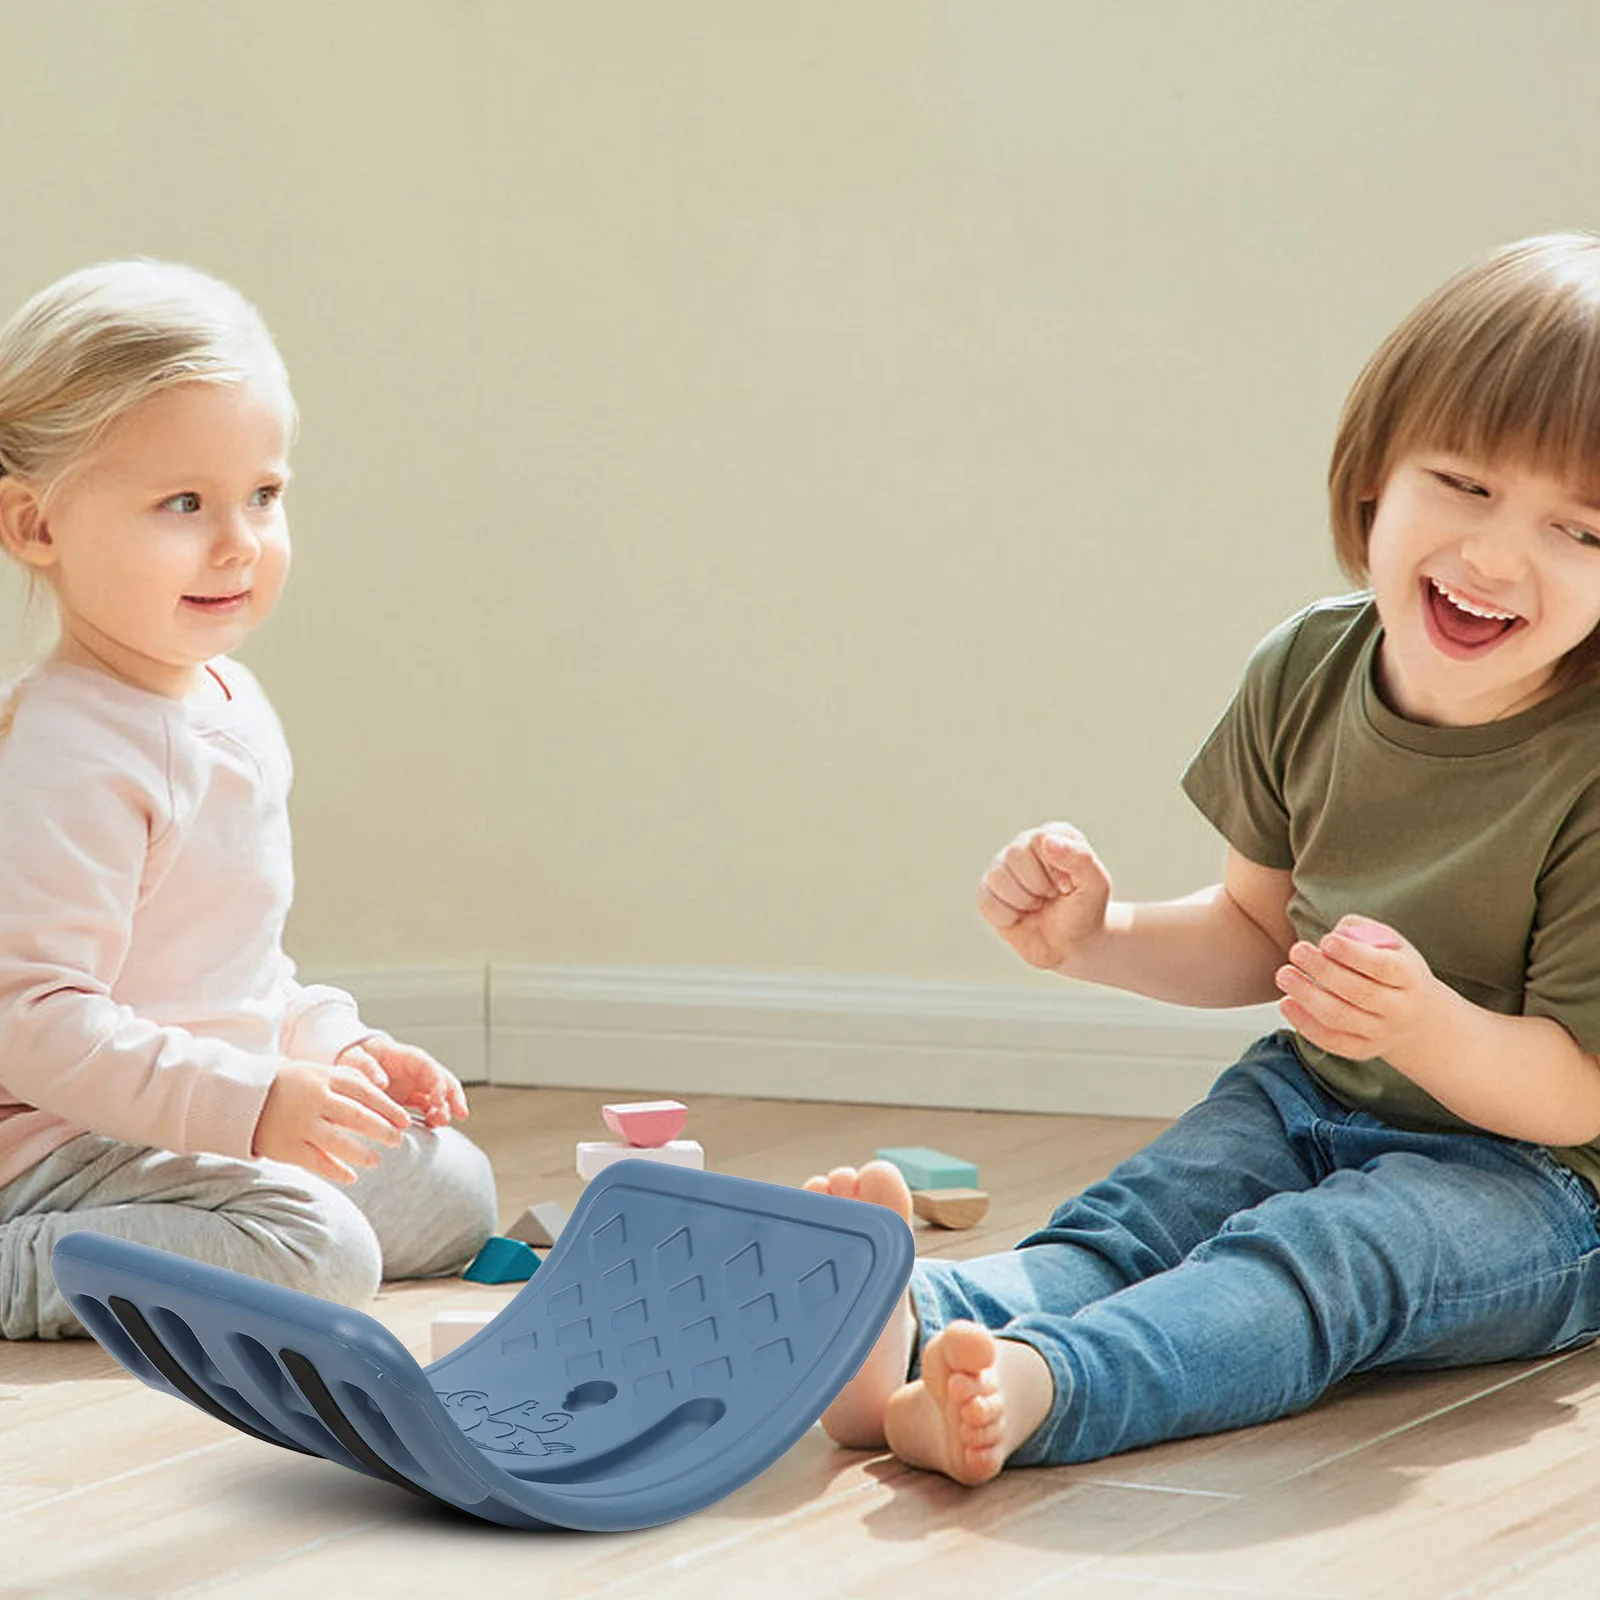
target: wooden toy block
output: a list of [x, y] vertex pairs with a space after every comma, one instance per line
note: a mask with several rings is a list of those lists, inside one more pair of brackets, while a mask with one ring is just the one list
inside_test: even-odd
[[990, 1198], [987, 1192], [972, 1188], [914, 1189], [912, 1196], [913, 1209], [916, 1216], [938, 1226], [950, 1229], [971, 1228], [981, 1221], [988, 1211]]
[[501, 1236], [491, 1236], [470, 1265], [461, 1274], [463, 1279], [479, 1283], [500, 1284], [526, 1281], [532, 1277], [541, 1259], [528, 1244]]
[[608, 1127], [630, 1145], [649, 1148], [662, 1147], [677, 1139], [687, 1120], [687, 1105], [675, 1100], [661, 1100], [648, 1102], [609, 1104], [602, 1107], [602, 1115]]
[[877, 1159], [886, 1160], [898, 1167], [911, 1189], [969, 1188], [974, 1190], [978, 1185], [978, 1169], [976, 1165], [951, 1155], [925, 1147], [896, 1147], [879, 1149], [876, 1153]]
[[596, 1141], [578, 1141], [577, 1146], [576, 1172], [586, 1181], [614, 1162], [625, 1159], [642, 1159], [704, 1170], [704, 1156], [702, 1146], [696, 1140], [673, 1140], [659, 1147], [640, 1147]]
[[1396, 949], [1404, 948], [1402, 940], [1387, 926], [1366, 918], [1352, 918], [1345, 927], [1335, 930], [1354, 940], [1379, 948]]
[[547, 1249], [552, 1246], [568, 1220], [568, 1213], [554, 1201], [534, 1203], [508, 1228], [505, 1237], [538, 1248]]
[[431, 1325], [430, 1338], [430, 1361], [436, 1362], [459, 1347], [483, 1329], [499, 1314], [498, 1309], [488, 1310], [445, 1310], [436, 1314]]

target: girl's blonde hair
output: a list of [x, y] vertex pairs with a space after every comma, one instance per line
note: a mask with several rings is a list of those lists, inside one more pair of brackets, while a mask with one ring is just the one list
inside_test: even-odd
[[229, 383], [263, 376], [280, 385], [291, 428], [296, 418], [285, 367], [261, 315], [235, 288], [184, 265], [140, 258], [102, 263], [71, 273], [33, 296], [0, 330], [0, 472], [27, 482], [46, 503], [122, 414], [145, 398], [183, 383], [198, 381]]
[[[29, 485], [45, 508], [117, 419], [142, 400], [188, 381], [234, 383], [262, 377], [279, 387], [291, 433], [297, 418], [284, 363], [260, 314], [235, 288], [184, 265], [141, 258], [100, 263], [69, 274], [31, 297], [0, 330], [0, 471]], [[0, 738], [10, 729], [21, 685], [18, 680], [0, 687]]]

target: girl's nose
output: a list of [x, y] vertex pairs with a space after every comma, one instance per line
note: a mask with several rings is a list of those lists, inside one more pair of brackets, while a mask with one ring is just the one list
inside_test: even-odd
[[221, 522], [215, 544], [215, 558], [223, 564], [253, 561], [260, 552], [261, 542], [258, 533], [247, 516], [240, 514], [229, 514]]

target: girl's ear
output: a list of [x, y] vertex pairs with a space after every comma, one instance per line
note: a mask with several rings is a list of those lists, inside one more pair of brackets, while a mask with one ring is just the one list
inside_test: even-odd
[[44, 517], [38, 495], [27, 485], [12, 476], [0, 476], [0, 543], [11, 556], [29, 566], [42, 569], [56, 564], [57, 552]]

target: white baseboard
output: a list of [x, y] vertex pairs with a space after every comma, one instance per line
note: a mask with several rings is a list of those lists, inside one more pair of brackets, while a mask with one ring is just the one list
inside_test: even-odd
[[1249, 1041], [1282, 1024], [1272, 1006], [1217, 1012], [1180, 1008], [1108, 991], [1065, 989], [1059, 995], [1025, 987], [857, 979], [788, 977], [732, 972], [496, 966], [489, 973], [490, 1075], [493, 1083], [583, 1087], [1107, 1115], [1175, 1116], [1195, 1102]]
[[1022, 986], [778, 976], [735, 972], [494, 964], [491, 968], [411, 967], [310, 976], [348, 989], [369, 1022], [436, 1054], [466, 1082], [1071, 1113], [1171, 1117], [1195, 1102], [1249, 1041], [1281, 1024], [1274, 1007], [1200, 1012], [1117, 993], [1064, 987], [1060, 994]]
[[364, 1021], [432, 1054], [450, 1068], [465, 1083], [488, 1083], [490, 1058], [488, 1033], [487, 970], [481, 966], [409, 966], [365, 971], [301, 973], [302, 981], [332, 984], [344, 989], [356, 999]]

